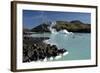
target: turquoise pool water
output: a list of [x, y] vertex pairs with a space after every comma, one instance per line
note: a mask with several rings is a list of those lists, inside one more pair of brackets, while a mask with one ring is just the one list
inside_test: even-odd
[[84, 60], [92, 58], [91, 57], [91, 34], [89, 33], [73, 33], [69, 34], [59, 33], [47, 33], [37, 34], [35, 33], [30, 36], [35, 37], [49, 37], [50, 39], [49, 40], [45, 40], [44, 42], [57, 45], [58, 48], [66, 48], [64, 49], [68, 50], [69, 53], [61, 58], [55, 60], [60, 61], [64, 60], [62, 61], [67, 60]]

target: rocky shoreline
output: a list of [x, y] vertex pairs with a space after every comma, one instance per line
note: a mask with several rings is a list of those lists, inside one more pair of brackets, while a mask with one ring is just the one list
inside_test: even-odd
[[26, 63], [24, 62], [38, 61], [42, 61], [46, 58], [49, 59], [51, 57], [55, 58], [57, 56], [66, 52], [68, 50], [63, 49], [65, 48], [59, 49], [58, 49], [56, 45], [52, 45], [42, 42], [45, 40], [50, 39], [47, 37], [43, 38], [45, 37], [23, 37], [23, 62]]

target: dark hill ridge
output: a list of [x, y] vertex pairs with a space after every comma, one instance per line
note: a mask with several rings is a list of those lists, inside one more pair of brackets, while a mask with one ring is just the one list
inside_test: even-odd
[[[78, 20], [73, 21], [69, 22], [65, 21], [56, 21], [56, 24], [52, 27], [58, 31], [65, 29], [69, 31], [69, 32], [73, 32], [84, 33], [90, 33], [91, 31], [91, 25], [90, 24], [86, 24]], [[31, 32], [40, 32], [41, 33], [46, 32], [50, 32], [49, 26], [50, 28], [50, 24], [46, 23], [42, 23], [44, 24], [41, 24], [37, 26], [36, 27], [31, 29]]]
[[71, 21], [70, 23], [79, 24], [84, 24], [84, 23], [78, 20], [73, 20], [75, 21]]
[[50, 25], [44, 23], [36, 27], [31, 29], [32, 32], [41, 32], [39, 33], [46, 32], [50, 32], [49, 27]]

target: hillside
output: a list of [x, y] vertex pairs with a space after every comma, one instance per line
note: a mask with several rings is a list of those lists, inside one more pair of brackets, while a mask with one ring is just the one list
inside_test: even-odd
[[50, 25], [44, 23], [40, 25], [39, 25], [34, 28], [31, 29], [32, 32], [41, 32], [39, 33], [46, 32], [50, 32], [49, 27]]
[[73, 32], [86, 33], [90, 33], [91, 31], [91, 25], [90, 24], [86, 24], [79, 21], [75, 21], [67, 22], [61, 21], [57, 21], [57, 24], [52, 28], [54, 28], [58, 31], [65, 29], [69, 31], [69, 32]]
[[[56, 23], [52, 28], [56, 29], [56, 31], [59, 31], [65, 29], [69, 31], [69, 32], [73, 32], [84, 33], [90, 33], [91, 31], [91, 25], [90, 24], [86, 24], [80, 21], [76, 20], [77, 21], [66, 22], [68, 21], [56, 21]], [[45, 32], [50, 32], [50, 28], [49, 30], [50, 24], [45, 23], [47, 24], [44, 23], [42, 24], [41, 24], [37, 26], [36, 27], [31, 29], [31, 32], [42, 32], [40, 33]]]

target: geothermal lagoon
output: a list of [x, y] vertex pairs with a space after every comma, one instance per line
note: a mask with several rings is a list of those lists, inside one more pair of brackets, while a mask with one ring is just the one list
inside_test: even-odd
[[55, 45], [59, 48], [63, 48], [67, 50], [68, 54], [59, 58], [60, 59], [55, 59], [59, 61], [60, 60], [77, 60], [90, 59], [90, 54], [91, 56], [90, 50], [91, 52], [90, 47], [91, 49], [90, 45], [91, 47], [90, 42], [91, 42], [90, 39], [91, 41], [90, 35], [91, 37], [90, 33], [75, 33], [69, 32], [66, 30], [62, 30], [58, 32], [54, 29], [52, 29], [52, 26], [56, 24], [54, 23], [53, 22], [50, 28], [51, 33], [45, 33], [39, 34], [35, 33], [30, 36], [35, 37], [33, 36], [38, 37], [49, 37], [50, 39], [43, 41], [46, 43], [53, 45]]
[[43, 41], [46, 43], [53, 45], [53, 44], [57, 45], [58, 48], [63, 48], [67, 50], [68, 50], [68, 54], [62, 57], [63, 58], [55, 59], [58, 60], [77, 60], [90, 59], [90, 54], [91, 56], [90, 50], [91, 52], [90, 47], [91, 49], [90, 44], [90, 34], [88, 33], [75, 33], [71, 34], [73, 33], [69, 34], [63, 33], [65, 34], [58, 32], [51, 34], [50, 33], [38, 34], [33, 34], [30, 36], [35, 37], [33, 36], [37, 37], [35, 36], [40, 37], [42, 36], [43, 38], [43, 36], [47, 37], [51, 38], [50, 39]]
[[[91, 57], [91, 52], [89, 51], [91, 51], [90, 47], [91, 49], [90, 45], [91, 46], [90, 42], [91, 38], [90, 39], [91, 35], [90, 33], [83, 33], [69, 32], [65, 29], [58, 31], [56, 31], [53, 27], [56, 23], [53, 22], [48, 28], [50, 29], [51, 33], [47, 32], [40, 33], [36, 32], [31, 32], [31, 34], [27, 35], [25, 35], [25, 36], [33, 38], [42, 38], [42, 42], [46, 44], [48, 44], [52, 46], [52, 45], [56, 45], [56, 46], [58, 50], [60, 49], [64, 49], [65, 51], [65, 52], [54, 57], [52, 56], [48, 58], [46, 57], [39, 61], [58, 61], [73, 60], [83, 60], [90, 59]], [[36, 61], [38, 61], [37, 59]], [[47, 38], [49, 39], [46, 39]]]

